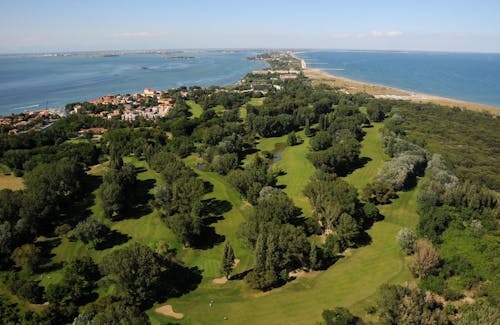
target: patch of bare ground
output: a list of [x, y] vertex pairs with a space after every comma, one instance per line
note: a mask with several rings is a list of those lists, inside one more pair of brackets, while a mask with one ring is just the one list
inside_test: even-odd
[[317, 271], [308, 271], [300, 270], [296, 270], [288, 273], [289, 278], [290, 277], [297, 278], [312, 278], [319, 274], [321, 272]]
[[156, 312], [163, 315], [175, 318], [176, 319], [182, 319], [184, 316], [184, 314], [175, 312], [174, 313], [172, 305], [165, 305], [155, 309], [155, 313]]
[[[221, 278], [216, 278], [211, 281], [215, 284], [223, 284], [227, 283], [228, 279], [227, 277], [219, 277]], [[234, 268], [239, 264], [240, 260], [241, 259], [235, 259], [234, 262]]]

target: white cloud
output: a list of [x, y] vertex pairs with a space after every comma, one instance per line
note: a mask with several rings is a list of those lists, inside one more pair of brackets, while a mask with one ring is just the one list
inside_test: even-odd
[[399, 31], [391, 31], [383, 32], [375, 30], [373, 30], [368, 33], [354, 33], [334, 34], [329, 36], [333, 39], [364, 39], [368, 37], [375, 38], [390, 38], [399, 37], [403, 35], [403, 33]]
[[390, 31], [385, 33], [385, 35], [388, 37], [398, 37], [403, 35], [403, 33], [399, 31]]
[[391, 37], [398, 37], [403, 35], [403, 33], [399, 31], [394, 31], [382, 32], [374, 30], [373, 29], [370, 33], [370, 36], [374, 38]]

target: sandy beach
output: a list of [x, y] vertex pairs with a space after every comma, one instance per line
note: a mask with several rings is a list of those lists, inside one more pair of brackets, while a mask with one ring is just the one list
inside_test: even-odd
[[347, 78], [334, 75], [329, 72], [319, 69], [315, 69], [307, 68], [306, 62], [300, 58], [294, 53], [294, 57], [301, 61], [302, 69], [305, 75], [314, 82], [325, 83], [339, 88], [348, 93], [365, 92], [379, 98], [383, 98], [403, 100], [408, 100], [416, 102], [429, 102], [442, 105], [450, 106], [454, 106], [471, 110], [490, 113], [496, 116], [500, 116], [500, 107], [493, 106], [464, 101], [448, 98], [422, 93], [414, 92], [385, 86], [377, 84], [358, 81]]

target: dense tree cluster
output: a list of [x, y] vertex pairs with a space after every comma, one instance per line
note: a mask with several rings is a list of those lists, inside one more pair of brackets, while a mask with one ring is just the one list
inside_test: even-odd
[[240, 107], [246, 103], [251, 97], [251, 93], [231, 92], [226, 89], [217, 87], [202, 88], [198, 87], [190, 87], [190, 97], [194, 99], [198, 103], [206, 110], [213, 108], [219, 105], [227, 109], [235, 109]]
[[400, 114], [404, 119], [402, 125], [406, 131], [408, 139], [412, 142], [434, 153], [440, 153], [447, 162], [455, 175], [462, 181], [469, 180], [476, 184], [484, 185], [496, 191], [500, 190], [500, 163], [498, 147], [500, 140], [500, 119], [487, 113], [480, 113], [462, 109], [440, 106], [432, 104], [418, 104], [406, 102], [398, 104]]
[[238, 169], [230, 172], [227, 177], [233, 186], [240, 192], [242, 196], [252, 204], [256, 204], [261, 190], [266, 186], [271, 185], [275, 182], [276, 173], [269, 169], [267, 164], [260, 156], [256, 156], [244, 169]]
[[103, 177], [103, 182], [100, 188], [100, 195], [105, 215], [112, 220], [117, 220], [123, 218], [125, 213], [131, 209], [135, 201], [135, 184], [137, 183], [135, 167], [130, 164], [125, 164], [122, 168], [109, 170]]
[[74, 317], [78, 315], [78, 307], [87, 304], [98, 296], [93, 292], [97, 287], [97, 281], [101, 278], [101, 274], [97, 266], [90, 257], [86, 257], [69, 263], [64, 270], [64, 275], [61, 281], [55, 284], [50, 284], [46, 289], [45, 297], [49, 303], [49, 307], [44, 312], [44, 317], [50, 319], [50, 323], [67, 323], [72, 321]]
[[331, 176], [318, 172], [310, 181], [306, 186], [304, 192], [309, 199], [313, 208], [314, 217], [317, 219], [326, 233], [335, 232], [343, 247], [348, 247], [353, 246], [355, 240], [360, 234], [365, 222], [365, 215], [362, 206], [357, 197], [357, 192], [355, 188], [342, 179]]
[[448, 324], [443, 308], [444, 307], [431, 298], [429, 298], [420, 290], [416, 288], [411, 288], [395, 285], [386, 285], [380, 287], [377, 294], [377, 304], [379, 319], [384, 324]]
[[155, 201], [156, 206], [162, 210], [165, 215], [167, 224], [184, 245], [189, 246], [193, 244], [201, 234], [204, 226], [203, 221], [203, 212], [204, 202], [202, 202], [202, 197], [206, 192], [204, 183], [200, 179], [196, 177], [196, 174], [172, 153], [161, 151], [153, 156], [150, 162], [151, 166], [160, 173], [164, 182], [156, 188]]

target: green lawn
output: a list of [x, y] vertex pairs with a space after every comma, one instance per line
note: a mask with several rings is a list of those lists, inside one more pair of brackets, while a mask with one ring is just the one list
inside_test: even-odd
[[368, 161], [364, 167], [356, 170], [351, 174], [346, 177], [346, 180], [354, 186], [360, 191], [376, 176], [380, 168], [389, 157], [381, 149], [383, 145], [380, 130], [384, 124], [381, 123], [374, 123], [373, 127], [369, 128], [364, 128], [366, 135], [362, 143], [360, 158], [368, 158]]
[[[172, 304], [175, 311], [186, 314], [180, 324], [219, 324], [227, 315], [227, 324], [311, 324], [320, 320], [322, 309], [338, 306], [348, 307], [355, 314], [367, 317], [365, 308], [372, 303], [377, 288], [383, 283], [400, 283], [413, 279], [405, 264], [404, 256], [395, 242], [395, 236], [402, 226], [414, 228], [416, 224], [415, 199], [418, 189], [409, 192], [403, 193], [392, 204], [381, 207], [381, 211], [385, 216], [385, 220], [377, 223], [367, 232], [373, 241], [370, 245], [348, 251], [341, 260], [324, 272], [319, 272], [295, 280], [281, 288], [264, 293], [249, 289], [242, 281], [231, 281], [224, 285], [217, 285], [205, 282], [194, 291], [179, 298], [170, 299], [167, 303]], [[290, 195], [296, 204], [304, 208], [308, 204], [303, 202], [302, 188], [314, 170], [305, 157], [308, 150], [307, 139], [305, 143], [294, 147], [286, 147], [282, 153], [283, 160], [275, 163], [288, 174], [279, 178], [278, 184], [286, 185], [285, 191]], [[360, 189], [374, 177], [386, 158], [382, 150], [379, 133], [380, 124], [368, 130], [363, 144], [362, 155], [371, 159], [363, 168], [346, 179]], [[264, 139], [258, 144], [258, 149], [271, 151], [285, 141], [286, 137]], [[154, 324], [163, 324], [169, 321], [168, 317], [157, 315], [150, 311]], [[203, 172], [202, 177], [214, 177], [212, 181], [221, 176]], [[215, 303], [211, 309], [207, 303], [213, 299]], [[236, 231], [228, 227], [227, 231]]]
[[287, 146], [281, 154], [281, 159], [276, 164], [277, 166], [285, 171], [285, 175], [279, 177], [277, 184], [286, 186], [284, 190], [293, 200], [296, 206], [300, 207], [305, 215], [310, 217], [312, 214], [312, 210], [308, 198], [303, 194], [304, 186], [308, 183], [310, 178], [314, 173], [314, 167], [310, 161], [306, 157], [306, 155], [309, 150], [309, 138], [305, 136], [303, 131], [297, 132], [297, 136], [301, 136], [304, 141], [302, 144], [294, 146]]
[[192, 114], [191, 118], [196, 118], [200, 117], [203, 112], [203, 108], [198, 104], [192, 100], [188, 100], [187, 102], [186, 100], [187, 105], [191, 108], [191, 112]]

